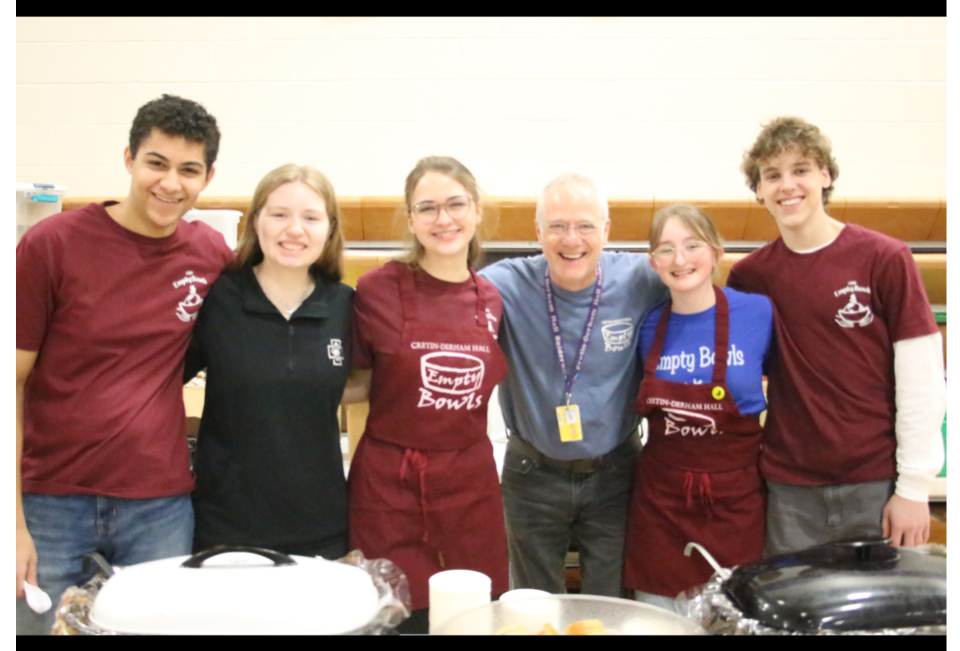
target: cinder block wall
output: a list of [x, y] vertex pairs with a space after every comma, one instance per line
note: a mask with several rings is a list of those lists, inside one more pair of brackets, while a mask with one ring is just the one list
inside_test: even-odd
[[16, 181], [64, 183], [73, 197], [125, 195], [129, 183], [120, 162], [129, 124], [138, 105], [167, 91], [202, 101], [221, 121], [223, 140], [217, 175], [206, 194], [225, 196], [249, 195], [265, 171], [292, 160], [324, 169], [342, 195], [399, 195], [405, 175], [419, 156], [453, 154], [470, 166], [488, 193], [500, 196], [533, 196], [552, 175], [574, 168], [597, 176], [611, 196], [748, 197], [737, 169], [740, 156], [765, 121], [779, 114], [798, 114], [820, 124], [833, 139], [841, 168], [837, 196], [946, 197], [946, 18], [16, 18]]

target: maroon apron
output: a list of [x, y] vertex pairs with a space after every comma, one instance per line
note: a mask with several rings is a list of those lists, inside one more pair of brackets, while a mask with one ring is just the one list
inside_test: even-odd
[[508, 562], [501, 493], [492, 447], [487, 434], [487, 403], [494, 387], [507, 375], [507, 363], [488, 325], [486, 306], [474, 271], [470, 271], [477, 297], [475, 318], [452, 327], [441, 327], [426, 314], [418, 314], [414, 272], [405, 269], [400, 281], [403, 326], [401, 344], [384, 369], [372, 379], [369, 418], [350, 468], [350, 548], [361, 550], [367, 558], [389, 558], [401, 568], [409, 579], [414, 610], [429, 607], [428, 578], [444, 569], [471, 569], [490, 576], [494, 598], [508, 589]]
[[650, 436], [638, 460], [631, 500], [625, 549], [624, 583], [628, 588], [671, 597], [692, 586], [707, 582], [714, 571], [696, 550], [689, 558], [682, 555], [687, 542], [698, 542], [725, 567], [756, 561], [762, 556], [765, 532], [765, 491], [757, 468], [762, 434], [758, 415], [741, 415], [726, 383], [727, 355], [729, 336], [729, 308], [726, 296], [716, 286], [715, 361], [711, 384], [684, 384], [655, 377], [665, 339], [671, 309], [669, 303], [664, 310], [644, 367], [644, 378], [634, 409], [647, 418]]

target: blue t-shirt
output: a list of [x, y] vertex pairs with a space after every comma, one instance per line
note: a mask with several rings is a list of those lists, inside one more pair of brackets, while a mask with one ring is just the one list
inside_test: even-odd
[[[491, 281], [501, 294], [504, 308], [499, 341], [508, 361], [508, 375], [500, 385], [499, 396], [507, 429], [548, 456], [565, 460], [591, 458], [606, 454], [638, 430], [639, 419], [633, 409], [639, 386], [641, 370], [636, 357], [637, 330], [649, 310], [667, 298], [667, 290], [645, 255], [617, 252], [604, 252], [600, 260], [603, 270], [603, 289], [594, 327], [579, 376], [572, 389], [572, 403], [579, 406], [584, 437], [582, 441], [561, 442], [555, 408], [565, 404], [564, 389], [565, 384], [551, 330], [543, 282], [547, 263], [543, 255], [505, 260], [484, 268], [479, 274]], [[552, 284], [568, 372], [572, 371], [595, 286], [571, 293]]]
[[[767, 407], [762, 388], [762, 376], [772, 340], [773, 316], [772, 304], [766, 296], [743, 293], [726, 287], [724, 291], [729, 303], [730, 328], [726, 382], [741, 414], [758, 414]], [[692, 314], [671, 313], [668, 324], [666, 339], [656, 374], [656, 378], [683, 383], [708, 383], [712, 381], [715, 340], [715, 320], [716, 306], [703, 312]], [[654, 338], [659, 320], [665, 307], [665, 303], [651, 311], [641, 326], [639, 336], [639, 352], [644, 363]]]

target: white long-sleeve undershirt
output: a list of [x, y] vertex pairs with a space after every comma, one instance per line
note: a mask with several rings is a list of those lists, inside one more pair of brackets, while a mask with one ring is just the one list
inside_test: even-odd
[[896, 457], [898, 476], [895, 493], [906, 499], [925, 502], [929, 499], [931, 481], [940, 471], [944, 462], [944, 448], [941, 436], [941, 428], [946, 408], [946, 393], [942, 339], [939, 333], [894, 342], [894, 359], [896, 415], [895, 428], [897, 443]]

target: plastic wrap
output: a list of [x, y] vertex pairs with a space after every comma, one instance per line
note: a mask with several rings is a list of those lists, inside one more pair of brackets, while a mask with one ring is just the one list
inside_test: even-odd
[[[336, 561], [365, 570], [370, 575], [379, 597], [377, 613], [367, 624], [358, 629], [345, 633], [349, 635], [380, 635], [391, 632], [411, 614], [411, 604], [408, 581], [401, 569], [388, 559], [366, 559], [360, 551], [354, 550]], [[126, 635], [97, 626], [90, 621], [90, 613], [98, 593], [109, 577], [102, 571], [82, 587], [71, 587], [64, 594], [57, 608], [55, 622], [51, 633], [55, 635], [82, 635], [87, 636]], [[227, 631], [209, 631], [213, 634], [230, 633]], [[304, 616], [313, 616], [313, 613], [305, 612]], [[284, 634], [279, 629], [276, 634]]]
[[[676, 599], [677, 612], [696, 622], [710, 635], [947, 635], [946, 625], [902, 628], [881, 628], [866, 630], [838, 631], [834, 630], [822, 630], [811, 633], [772, 628], [743, 614], [726, 595], [723, 588], [726, 579], [716, 572], [707, 583], [690, 588], [679, 595]], [[946, 549], [943, 545], [925, 545], [923, 551], [936, 555], [946, 555]]]
[[412, 609], [408, 580], [398, 566], [388, 559], [366, 559], [359, 550], [354, 550], [337, 561], [361, 568], [371, 576], [379, 595], [379, 609], [377, 615], [365, 626], [349, 634], [355, 635], [378, 635], [391, 631], [411, 615]]

